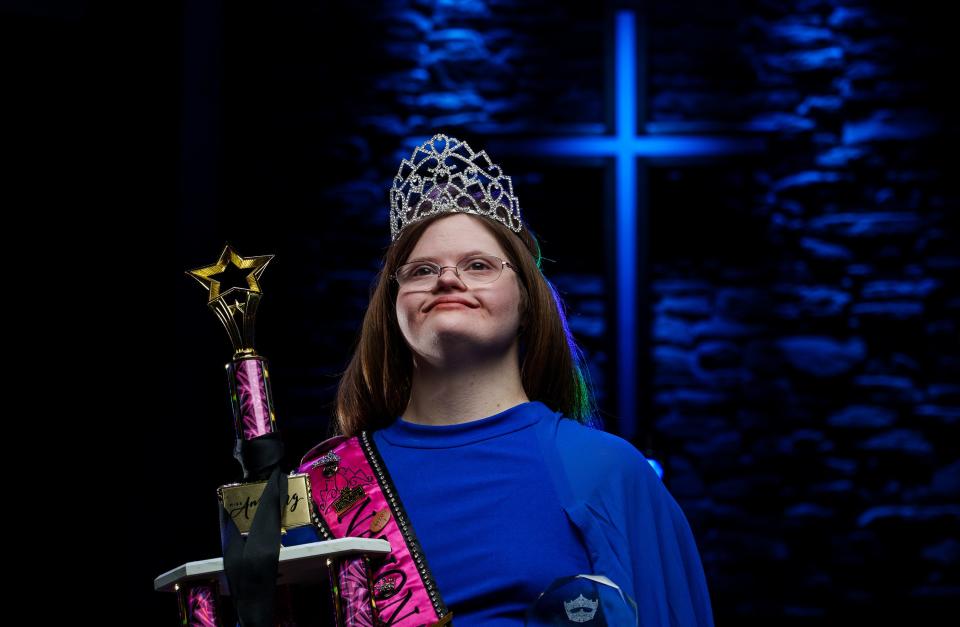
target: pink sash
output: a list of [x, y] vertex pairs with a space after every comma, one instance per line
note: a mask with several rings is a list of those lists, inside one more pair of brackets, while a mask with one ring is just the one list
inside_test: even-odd
[[392, 550], [388, 556], [373, 558], [372, 586], [374, 603], [369, 602], [369, 582], [360, 560], [346, 562], [340, 573], [340, 588], [349, 625], [385, 625], [393, 627], [432, 627], [451, 624], [452, 614], [441, 599], [422, 550], [387, 470], [370, 434], [364, 431], [353, 437], [337, 436], [320, 443], [303, 457], [298, 471], [310, 475], [313, 500], [320, 518], [319, 527], [324, 539], [351, 537], [381, 538], [389, 541]]

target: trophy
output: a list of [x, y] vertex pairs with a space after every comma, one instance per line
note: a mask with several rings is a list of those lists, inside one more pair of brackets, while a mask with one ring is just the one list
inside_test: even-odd
[[[227, 243], [216, 263], [186, 272], [209, 292], [207, 304], [226, 329], [233, 348], [232, 360], [225, 366], [236, 439], [233, 454], [242, 468], [242, 481], [218, 487], [222, 558], [187, 563], [156, 578], [155, 589], [176, 592], [181, 626], [224, 627], [222, 596], [231, 595], [240, 627], [294, 627], [298, 625], [291, 601], [291, 584], [332, 582], [333, 602], [336, 611], [342, 597], [340, 575], [346, 565], [366, 562], [369, 554], [389, 554], [391, 545], [383, 539], [343, 538], [317, 542], [317, 517], [308, 473], [282, 473], [280, 467], [284, 449], [275, 418], [267, 360], [253, 349], [255, 315], [262, 295], [259, 279], [273, 255], [243, 258]], [[223, 291], [220, 285], [232, 279], [237, 284]], [[343, 623], [339, 611], [335, 616], [337, 624]]]
[[588, 623], [592, 626], [635, 627], [638, 623], [638, 611], [636, 603], [616, 584], [608, 578], [602, 575], [581, 574], [558, 578], [547, 588], [527, 610], [524, 623], [529, 627], [566, 626]]

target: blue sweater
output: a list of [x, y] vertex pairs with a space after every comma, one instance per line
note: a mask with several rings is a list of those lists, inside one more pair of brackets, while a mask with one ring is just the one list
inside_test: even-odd
[[533, 400], [487, 418], [460, 425], [432, 427], [397, 421], [373, 436], [399, 492], [445, 602], [454, 613], [454, 625], [521, 625], [524, 608], [556, 577], [580, 573], [603, 575], [615, 582], [637, 602], [640, 627], [713, 627], [712, 610], [704, 572], [691, 529], [682, 511], [645, 458], [633, 445], [613, 434], [585, 427]]
[[555, 417], [544, 404], [536, 401], [521, 404], [489, 417], [457, 425], [425, 426], [400, 419], [372, 434], [426, 555], [430, 568], [457, 627], [522, 625], [525, 610], [556, 577], [592, 572], [587, 550], [576, 529], [564, 513], [540, 448], [534, 426], [541, 420]]

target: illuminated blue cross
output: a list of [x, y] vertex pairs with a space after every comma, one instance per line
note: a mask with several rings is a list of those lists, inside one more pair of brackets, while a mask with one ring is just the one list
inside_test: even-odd
[[638, 344], [637, 339], [637, 276], [638, 260], [637, 239], [638, 226], [646, 233], [646, 215], [642, 211], [638, 217], [637, 172], [637, 159], [663, 157], [698, 157], [752, 153], [763, 149], [763, 142], [758, 139], [709, 136], [690, 136], [638, 135], [636, 45], [636, 19], [633, 11], [622, 10], [615, 13], [615, 134], [611, 136], [579, 136], [499, 141], [495, 143], [495, 154], [506, 152], [529, 155], [581, 157], [614, 157], [616, 186], [615, 209], [616, 264], [617, 394], [621, 436], [629, 440], [637, 435]]

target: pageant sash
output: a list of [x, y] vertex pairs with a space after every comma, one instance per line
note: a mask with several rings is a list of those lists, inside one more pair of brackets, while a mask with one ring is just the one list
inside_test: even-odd
[[[354, 437], [337, 436], [320, 443], [304, 456], [298, 471], [309, 474], [313, 498], [319, 517], [318, 526], [324, 538], [361, 537], [385, 539], [391, 544], [391, 553], [372, 562], [370, 575], [377, 617], [358, 617], [357, 624], [383, 625], [393, 627], [431, 627], [451, 624], [452, 614], [442, 600], [421, 547], [384, 463], [369, 433], [365, 431]], [[365, 603], [362, 594], [354, 594], [346, 612], [370, 613], [371, 603]], [[341, 588], [348, 589], [355, 586], [350, 583], [364, 581], [362, 573], [341, 572]]]

